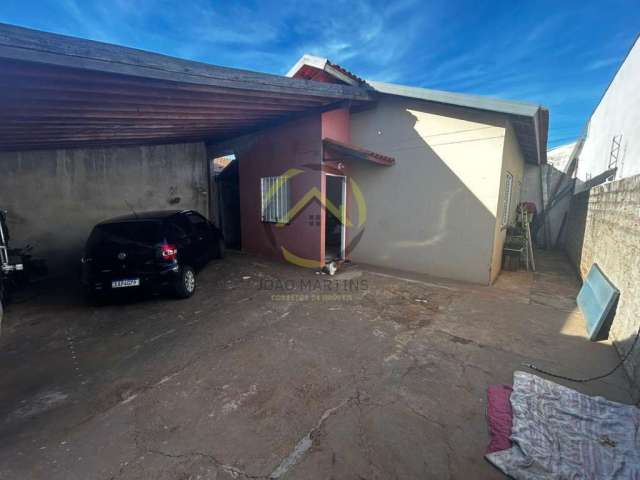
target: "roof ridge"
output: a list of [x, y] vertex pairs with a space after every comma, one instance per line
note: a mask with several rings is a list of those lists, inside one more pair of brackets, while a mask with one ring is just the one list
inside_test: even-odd
[[367, 79], [366, 82], [375, 88], [375, 85], [413, 89], [428, 92], [468, 97], [469, 98], [484, 99], [493, 101], [526, 106], [534, 106], [538, 108], [544, 108], [541, 104], [526, 101], [506, 99], [493, 96], [447, 90], [436, 89], [419, 86], [401, 84], [397, 83], [385, 82]]

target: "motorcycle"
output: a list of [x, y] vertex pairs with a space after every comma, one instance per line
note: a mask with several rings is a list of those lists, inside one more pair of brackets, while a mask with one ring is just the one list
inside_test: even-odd
[[22, 248], [13, 249], [9, 247], [10, 234], [7, 225], [7, 212], [4, 210], [0, 210], [0, 334], [1, 332], [4, 307], [10, 302], [11, 298], [15, 291], [27, 285], [34, 276], [39, 276], [46, 275], [47, 271], [46, 265], [43, 260], [33, 258], [32, 254], [33, 246], [29, 245]]

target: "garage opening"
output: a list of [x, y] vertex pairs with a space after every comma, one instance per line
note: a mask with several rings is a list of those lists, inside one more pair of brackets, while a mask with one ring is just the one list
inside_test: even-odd
[[326, 214], [325, 229], [325, 262], [330, 262], [336, 260], [344, 259], [345, 246], [346, 240], [345, 218], [346, 196], [346, 182], [344, 176], [332, 175], [326, 174], [326, 206], [325, 210]]
[[212, 218], [222, 231], [225, 239], [225, 246], [228, 248], [241, 249], [239, 177], [238, 162], [234, 153], [230, 154], [213, 158], [211, 162], [210, 192], [211, 204], [210, 210]]

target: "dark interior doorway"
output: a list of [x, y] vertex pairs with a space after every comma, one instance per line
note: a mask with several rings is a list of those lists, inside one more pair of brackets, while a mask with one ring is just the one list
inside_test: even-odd
[[345, 214], [345, 200], [346, 194], [345, 185], [345, 176], [326, 175], [326, 193], [327, 205], [325, 209], [326, 214], [325, 231], [325, 261], [328, 262], [340, 259], [344, 259], [345, 239], [345, 227], [343, 221]]
[[211, 162], [211, 210], [213, 219], [222, 231], [224, 236], [226, 247], [230, 248], [241, 249], [239, 174], [238, 161], [234, 154], [230, 154], [223, 156], [214, 158]]

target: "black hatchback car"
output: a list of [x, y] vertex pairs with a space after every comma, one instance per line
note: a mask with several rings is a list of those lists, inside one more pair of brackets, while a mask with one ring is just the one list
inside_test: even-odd
[[90, 297], [95, 301], [112, 292], [130, 290], [167, 290], [182, 298], [190, 297], [196, 290], [196, 271], [205, 265], [213, 258], [221, 258], [224, 254], [223, 236], [217, 227], [196, 211], [188, 210], [178, 210], [137, 213], [103, 221], [94, 227], [87, 241], [82, 261], [82, 281]]

